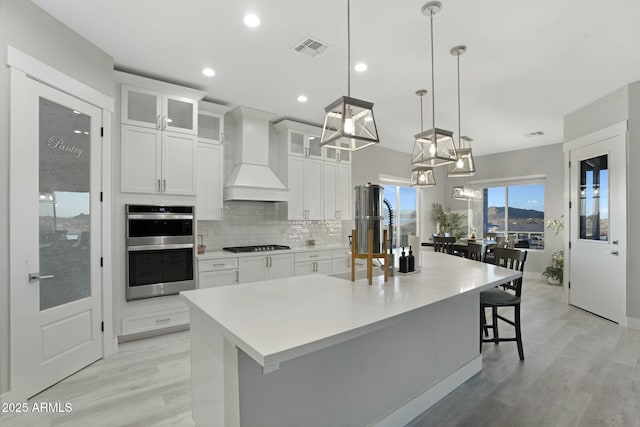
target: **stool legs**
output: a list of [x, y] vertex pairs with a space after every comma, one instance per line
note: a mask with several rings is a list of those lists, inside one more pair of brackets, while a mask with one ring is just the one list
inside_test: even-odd
[[516, 338], [518, 352], [520, 360], [524, 360], [524, 355], [523, 348], [521, 331], [520, 316], [520, 303], [514, 307], [514, 318]]

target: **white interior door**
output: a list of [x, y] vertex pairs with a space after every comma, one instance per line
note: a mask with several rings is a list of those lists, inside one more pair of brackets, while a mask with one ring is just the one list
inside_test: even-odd
[[16, 397], [30, 397], [102, 357], [100, 261], [101, 257], [100, 150], [101, 110], [80, 100], [31, 79], [12, 68], [11, 79], [10, 259], [11, 277], [10, 328], [11, 387]]
[[626, 323], [626, 162], [625, 158], [626, 132], [618, 132], [607, 137], [598, 136], [593, 143], [570, 151], [570, 196], [571, 200], [570, 219], [570, 278], [569, 303], [598, 315], [619, 323]]

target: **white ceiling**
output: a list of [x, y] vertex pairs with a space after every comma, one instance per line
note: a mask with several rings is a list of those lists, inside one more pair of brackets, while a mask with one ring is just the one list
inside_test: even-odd
[[[456, 59], [448, 53], [454, 45], [465, 44], [469, 49], [461, 58], [462, 134], [473, 138], [474, 153], [478, 155], [562, 142], [563, 116], [608, 93], [640, 78], [640, 0], [536, 0], [496, 0], [487, 3], [474, 0], [442, 0], [443, 10], [434, 17], [436, 126], [454, 131], [457, 141]], [[117, 68], [205, 90], [209, 99], [233, 106], [244, 105], [276, 113], [281, 116], [321, 125], [325, 106], [347, 92], [346, 0], [309, 1], [305, 0], [34, 0], [32, 1], [113, 57]], [[425, 128], [431, 128], [431, 84], [428, 18], [420, 13], [424, 0], [351, 0], [352, 65], [362, 60], [370, 67], [365, 73], [352, 72], [351, 96], [373, 102], [382, 146], [410, 153], [414, 135], [420, 131], [419, 99], [415, 94], [416, 89], [430, 89], [425, 101]], [[330, 45], [324, 54], [311, 58], [292, 51], [293, 45], [309, 35]], [[252, 30], [244, 25], [242, 20], [247, 11], [259, 14], [263, 25]], [[208, 78], [200, 74], [205, 65], [215, 69], [216, 77]], [[310, 100], [304, 105], [295, 100], [300, 93]], [[533, 131], [544, 131], [544, 136], [524, 137]]]

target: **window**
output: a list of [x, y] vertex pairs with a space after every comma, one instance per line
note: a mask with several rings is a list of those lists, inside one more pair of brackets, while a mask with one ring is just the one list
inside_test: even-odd
[[[384, 187], [384, 198], [390, 203], [393, 213], [393, 247], [409, 247], [408, 235], [417, 235], [417, 193], [416, 188], [386, 185]], [[384, 224], [388, 226], [390, 221], [385, 211], [385, 217]]]
[[544, 249], [544, 182], [538, 182], [529, 184], [513, 185], [506, 185], [484, 188], [482, 230], [484, 235], [492, 232], [509, 239], [513, 242], [514, 247], [540, 249]]

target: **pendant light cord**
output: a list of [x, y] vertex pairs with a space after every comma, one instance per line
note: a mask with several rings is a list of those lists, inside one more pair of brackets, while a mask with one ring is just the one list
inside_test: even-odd
[[462, 148], [461, 143], [461, 107], [460, 84], [460, 54], [458, 54], [457, 57], [457, 74], [458, 96], [458, 119], [459, 117], [458, 124], [458, 136], [459, 148]]
[[350, 45], [350, 0], [347, 0], [347, 40], [348, 48], [347, 52], [348, 60], [348, 71], [347, 76], [348, 74], [347, 94], [350, 98], [350, 73], [351, 69], [350, 62], [351, 58]]
[[425, 95], [420, 95], [420, 121], [421, 125], [420, 126], [421, 132], [424, 132], [423, 119], [423, 96]]
[[434, 75], [434, 54], [433, 31], [433, 10], [430, 13], [430, 31], [431, 39], [430, 37], [431, 43], [431, 69], [432, 73], [431, 77], [432, 87], [432, 120], [434, 131], [436, 127], [435, 122], [435, 93], [434, 84], [435, 80]]

